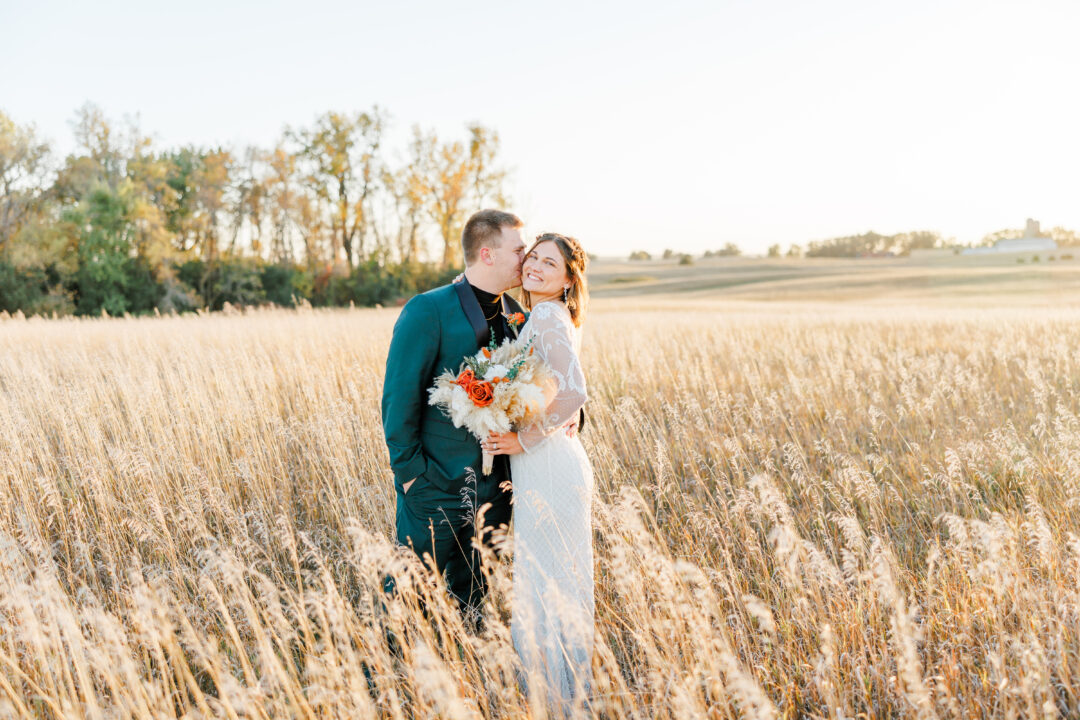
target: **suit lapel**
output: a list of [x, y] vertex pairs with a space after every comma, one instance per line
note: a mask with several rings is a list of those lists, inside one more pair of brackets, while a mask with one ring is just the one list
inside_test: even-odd
[[489, 336], [488, 325], [484, 318], [483, 312], [470, 284], [464, 278], [459, 282], [454, 284], [461, 305], [470, 324], [474, 331], [478, 347], [483, 347], [487, 345]]

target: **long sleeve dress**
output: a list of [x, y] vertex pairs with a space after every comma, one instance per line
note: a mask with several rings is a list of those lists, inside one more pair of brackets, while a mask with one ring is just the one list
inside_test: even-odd
[[556, 380], [555, 394], [548, 404], [543, 421], [519, 430], [519, 439], [525, 452], [511, 456], [511, 474], [514, 487], [514, 552], [511, 636], [526, 674], [525, 681], [531, 701], [569, 713], [586, 701], [590, 689], [594, 623], [593, 560], [591, 517], [594, 472], [578, 437], [568, 437], [563, 426], [577, 416], [587, 397], [585, 380], [579, 359], [580, 335], [563, 303], [544, 301], [535, 307], [522, 331], [522, 338], [533, 337], [533, 346]]

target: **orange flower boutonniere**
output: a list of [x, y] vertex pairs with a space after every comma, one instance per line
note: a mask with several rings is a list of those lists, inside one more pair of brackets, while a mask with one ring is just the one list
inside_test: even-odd
[[524, 312], [517, 312], [505, 316], [508, 323], [515, 331], [519, 330], [521, 326], [525, 323], [527, 318]]

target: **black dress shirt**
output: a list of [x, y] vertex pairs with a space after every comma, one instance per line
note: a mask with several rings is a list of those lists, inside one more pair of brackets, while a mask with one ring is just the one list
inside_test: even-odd
[[495, 341], [498, 346], [505, 340], [505, 326], [503, 320], [502, 294], [493, 294], [472, 286], [473, 291], [477, 299], [489, 328], [488, 340], [485, 346], [490, 342], [490, 333], [494, 332]]

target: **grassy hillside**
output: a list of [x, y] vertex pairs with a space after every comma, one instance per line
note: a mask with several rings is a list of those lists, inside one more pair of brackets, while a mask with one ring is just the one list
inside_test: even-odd
[[1031, 253], [1019, 256], [1025, 263], [1017, 263], [1017, 256], [987, 257], [946, 257], [930, 260], [908, 259], [763, 259], [719, 258], [695, 260], [695, 265], [683, 266], [674, 261], [638, 261], [598, 260], [591, 266], [589, 279], [596, 298], [625, 298], [633, 296], [675, 295], [733, 300], [879, 302], [883, 301], [928, 302], [943, 300], [965, 304], [981, 304], [987, 296], [996, 296], [999, 303], [1051, 304], [1080, 299], [1080, 252], [1076, 259], [1062, 260], [1060, 250], [1051, 262], [1045, 252], [1036, 263]]

